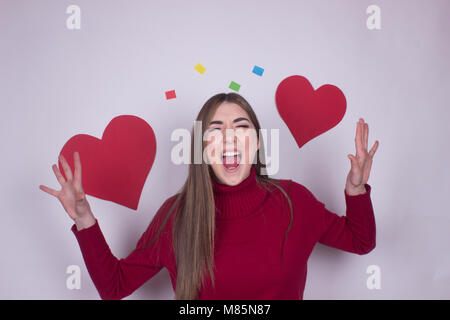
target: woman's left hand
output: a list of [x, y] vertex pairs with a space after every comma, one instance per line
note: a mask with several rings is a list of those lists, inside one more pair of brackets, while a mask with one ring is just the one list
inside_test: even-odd
[[369, 131], [368, 126], [361, 117], [357, 124], [355, 141], [356, 153], [356, 157], [351, 154], [347, 155], [351, 162], [351, 168], [347, 178], [345, 190], [346, 190], [347, 194], [352, 195], [362, 194], [366, 192], [364, 184], [366, 184], [369, 178], [373, 157], [377, 149], [379, 144], [377, 139], [369, 152], [367, 151], [368, 145], [368, 135]]

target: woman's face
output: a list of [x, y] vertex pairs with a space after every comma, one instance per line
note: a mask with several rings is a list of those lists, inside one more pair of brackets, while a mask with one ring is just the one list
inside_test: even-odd
[[205, 144], [204, 159], [210, 164], [217, 179], [220, 183], [232, 186], [236, 185], [249, 176], [252, 163], [256, 160], [255, 156], [259, 146], [256, 130], [247, 113], [237, 104], [228, 102], [224, 102], [218, 107], [206, 129], [204, 136]]

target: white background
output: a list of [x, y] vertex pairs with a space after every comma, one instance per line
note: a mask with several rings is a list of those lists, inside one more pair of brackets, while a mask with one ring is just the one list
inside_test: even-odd
[[[191, 129], [193, 121], [204, 102], [215, 93], [232, 91], [228, 87], [231, 81], [241, 84], [240, 92], [253, 107], [263, 128], [280, 128], [280, 171], [272, 177], [294, 180], [308, 187], [328, 209], [340, 215], [345, 214], [344, 187], [350, 164], [347, 154], [355, 152], [354, 139], [356, 122], [360, 116], [369, 124], [369, 149], [377, 139], [380, 144], [374, 160], [369, 181], [377, 226], [377, 246], [369, 255], [359, 256], [317, 244], [310, 258], [304, 299], [450, 299], [450, 216], [445, 203], [449, 195], [449, 104], [446, 95], [449, 91], [450, 21], [450, 1], [253, 1], [11, 1], [0, 0], [0, 155], [0, 209], [0, 299], [99, 299], [98, 294], [86, 270], [78, 244], [70, 229], [72, 222], [57, 199], [39, 190], [40, 184], [60, 189], [51, 168], [64, 143], [76, 134], [84, 133], [100, 138], [106, 125], [117, 115], [129, 114], [141, 117], [151, 125], [157, 137], [157, 152], [154, 164], [146, 182], [137, 212], [114, 203], [87, 196], [93, 211], [114, 254], [119, 258], [127, 256], [163, 201], [180, 189], [187, 175], [187, 166], [175, 166], [170, 160], [172, 130], [179, 128]], [[347, 98], [347, 112], [339, 125], [299, 149], [276, 109], [274, 97], [277, 84], [294, 73], [307, 77], [315, 88], [328, 83], [339, 87]], [[173, 291], [167, 270], [163, 269], [127, 299], [173, 299]], [[70, 265], [81, 266], [81, 290], [66, 289], [66, 268]], [[81, 30], [68, 30], [66, 8], [74, 3], [81, 8]], [[381, 7], [381, 30], [368, 30], [366, 8], [372, 4]], [[374, 264], [381, 268], [381, 290], [369, 290], [366, 285], [368, 266]], [[262, 78], [251, 73], [254, 64], [265, 69]], [[166, 101], [164, 91], [175, 90], [178, 98]], [[193, 69], [199, 61], [207, 69], [203, 76]]]

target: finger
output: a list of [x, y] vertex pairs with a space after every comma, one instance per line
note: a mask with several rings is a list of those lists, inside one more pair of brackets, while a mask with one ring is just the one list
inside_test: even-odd
[[74, 173], [74, 178], [76, 182], [81, 184], [81, 171], [82, 173], [80, 157], [78, 152], [74, 152], [74, 168], [75, 166]]
[[352, 155], [348, 154], [350, 155], [348, 155], [346, 156], [350, 159], [351, 163], [353, 160]]
[[63, 168], [65, 174], [67, 179], [67, 181], [71, 181], [73, 178], [72, 172], [70, 167], [67, 162], [65, 158], [61, 153], [59, 157], [59, 158]]
[[361, 147], [362, 155], [366, 149], [364, 148], [365, 142], [364, 144], [365, 136], [365, 124], [363, 119], [361, 117], [359, 120], [360, 129]]
[[362, 138], [361, 122], [359, 121], [358, 120], [357, 125], [355, 141], [356, 157], [360, 157], [363, 153]]
[[52, 167], [53, 170], [55, 174], [57, 179], [59, 182], [62, 187], [66, 182], [64, 178], [61, 173], [56, 164], [55, 163]]
[[46, 192], [56, 197], [57, 197], [58, 193], [59, 192], [55, 190], [47, 187], [43, 185], [40, 185], [39, 187], [41, 190]]
[[353, 166], [357, 165], [357, 161], [356, 157], [350, 154], [347, 156], [350, 160], [351, 162], [351, 167], [355, 167]]
[[368, 146], [368, 140], [369, 128], [367, 123], [365, 123], [364, 126], [364, 150], [367, 150]]
[[369, 156], [372, 157], [373, 157], [375, 153], [378, 148], [379, 142], [377, 139], [374, 144], [369, 153]]

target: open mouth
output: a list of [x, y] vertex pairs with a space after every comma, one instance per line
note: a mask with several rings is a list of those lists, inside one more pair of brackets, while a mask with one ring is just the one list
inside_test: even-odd
[[225, 152], [223, 155], [223, 166], [226, 172], [231, 173], [237, 172], [240, 166], [241, 157], [241, 153], [239, 152]]

